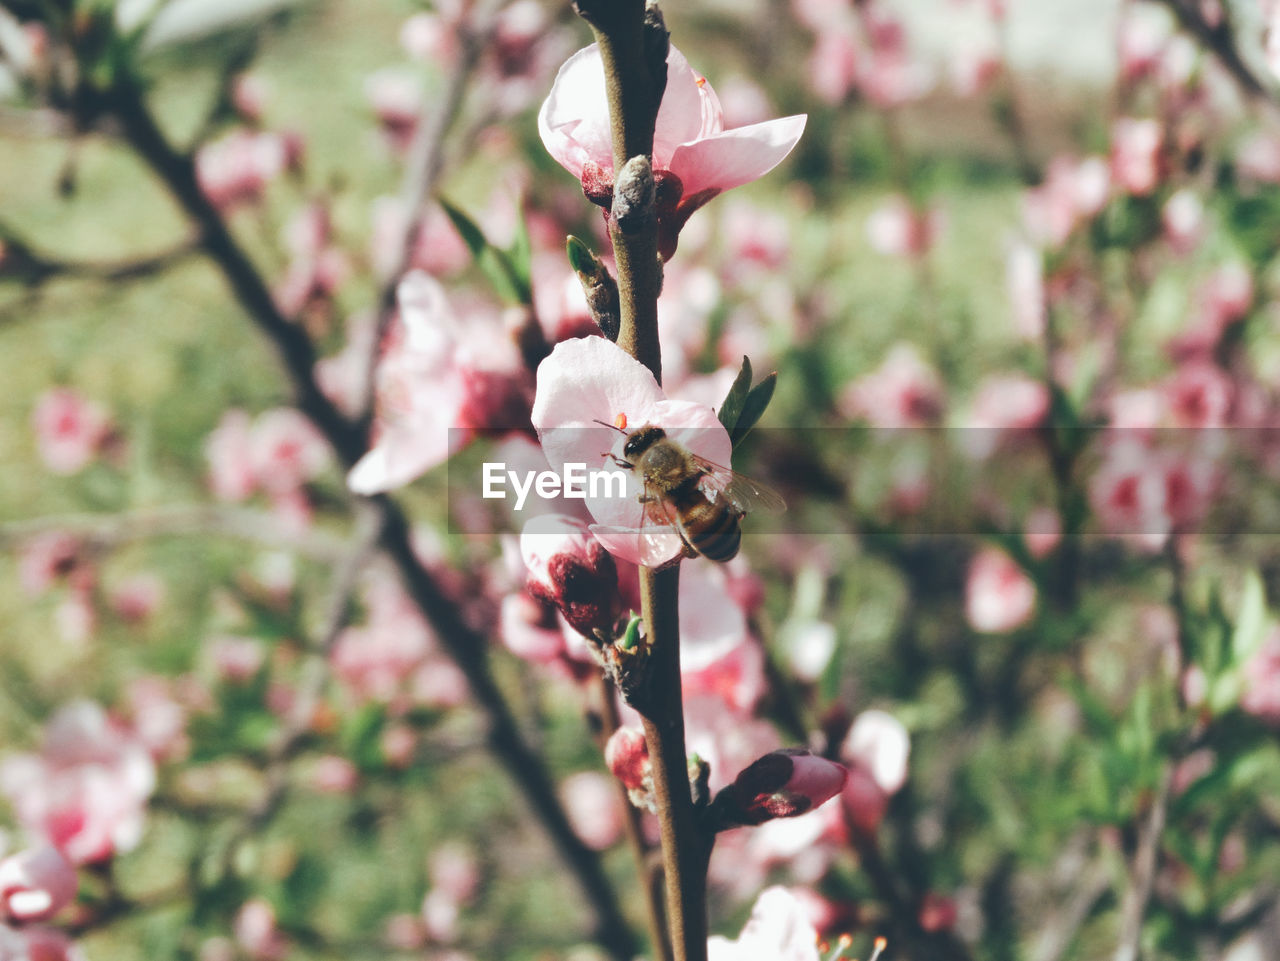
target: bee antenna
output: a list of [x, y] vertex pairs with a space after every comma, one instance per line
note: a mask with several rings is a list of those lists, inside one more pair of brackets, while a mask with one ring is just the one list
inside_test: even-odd
[[615, 424], [608, 423], [598, 419], [593, 419], [595, 423], [617, 431], [620, 433], [626, 434], [627, 432]]

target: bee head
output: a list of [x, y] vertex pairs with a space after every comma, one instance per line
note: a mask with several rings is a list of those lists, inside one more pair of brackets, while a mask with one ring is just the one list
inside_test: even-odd
[[628, 437], [623, 447], [623, 455], [626, 459], [630, 460], [640, 456], [652, 445], [666, 436], [665, 431], [660, 427], [652, 425], [647, 425], [633, 431]]

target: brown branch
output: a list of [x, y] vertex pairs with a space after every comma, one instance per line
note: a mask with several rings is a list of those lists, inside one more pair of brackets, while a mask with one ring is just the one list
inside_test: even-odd
[[[443, 646], [463, 672], [473, 696], [488, 723], [487, 745], [522, 791], [592, 907], [596, 920], [595, 938], [618, 961], [632, 957], [633, 938], [597, 854], [585, 846], [572, 829], [545, 766], [522, 736], [505, 698], [492, 677], [487, 662], [487, 640], [462, 620], [455, 600], [446, 595], [412, 550], [409, 523], [396, 503], [385, 495], [367, 499], [380, 519], [381, 548], [394, 565], [411, 599], [435, 630]], [[136, 83], [122, 76], [107, 94], [126, 139], [157, 176], [190, 219], [199, 227], [203, 251], [218, 267], [244, 310], [275, 347], [293, 388], [295, 404], [325, 436], [345, 466], [352, 467], [365, 451], [365, 436], [359, 425], [348, 420], [320, 390], [313, 371], [316, 354], [308, 335], [281, 314], [256, 267], [231, 234], [221, 216], [200, 190], [191, 158], [176, 151], [158, 127]]]
[[1246, 99], [1268, 108], [1273, 114], [1280, 111], [1275, 88], [1262, 82], [1241, 55], [1236, 43], [1226, 6], [1222, 6], [1221, 21], [1212, 25], [1205, 17], [1202, 5], [1196, 0], [1157, 0], [1171, 10], [1180, 25], [1210, 51], [1236, 83]]
[[[626, 787], [617, 778], [613, 778], [624, 813], [624, 826], [627, 840], [636, 864], [655, 961], [673, 961], [672, 951], [663, 903], [664, 875], [659, 853], [652, 850], [645, 836], [641, 810], [633, 803]], [[620, 728], [621, 724], [613, 683], [605, 674], [601, 673], [596, 691], [599, 702], [599, 726], [597, 741], [603, 754], [612, 735]]]
[[[657, 224], [652, 205], [652, 176], [647, 165], [652, 151], [657, 111], [665, 88], [667, 39], [655, 6], [647, 12], [644, 0], [578, 0], [575, 7], [593, 28], [604, 65], [612, 134], [615, 210], [609, 224], [617, 268], [620, 308], [619, 346], [645, 365], [661, 383], [661, 356], [657, 320], [657, 301], [662, 286], [662, 267], [658, 255]], [[707, 961], [706, 874], [714, 836], [696, 823], [689, 779], [683, 715], [678, 616], [679, 565], [662, 570], [640, 568], [640, 590], [649, 659], [645, 704], [641, 710], [651, 762], [661, 835], [669, 934], [675, 961]], [[633, 184], [648, 187], [630, 195], [626, 172], [641, 163]], [[633, 206], [625, 225], [618, 206], [620, 197]]]
[[126, 544], [157, 537], [202, 535], [223, 536], [296, 551], [312, 559], [331, 562], [339, 559], [348, 548], [345, 539], [319, 530], [301, 531], [267, 511], [219, 505], [167, 505], [115, 513], [88, 512], [45, 516], [0, 524], [0, 547], [10, 547], [43, 533], [65, 532], [86, 540], [90, 548], [107, 550]]
[[142, 279], [164, 271], [199, 252], [199, 244], [197, 238], [189, 238], [164, 251], [113, 261], [87, 261], [58, 259], [38, 252], [6, 224], [0, 222], [0, 280], [13, 279], [29, 288], [38, 287], [57, 278], [81, 278], [111, 283]]

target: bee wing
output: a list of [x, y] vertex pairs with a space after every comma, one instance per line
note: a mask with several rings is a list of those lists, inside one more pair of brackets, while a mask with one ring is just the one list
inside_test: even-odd
[[653, 526], [632, 528], [604, 525], [591, 525], [590, 531], [610, 552], [629, 559], [642, 566], [660, 567], [673, 559], [680, 553], [682, 546], [679, 536], [675, 531], [665, 526]]
[[776, 514], [786, 511], [786, 502], [779, 493], [762, 483], [702, 458], [695, 454], [692, 458], [707, 475], [702, 484], [703, 488], [718, 492], [743, 514], [754, 512]]

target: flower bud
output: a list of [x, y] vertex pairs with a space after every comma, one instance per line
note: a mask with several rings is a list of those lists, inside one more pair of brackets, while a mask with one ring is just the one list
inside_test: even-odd
[[815, 756], [802, 749], [784, 749], [764, 755], [738, 774], [733, 783], [720, 792], [713, 804], [720, 812], [722, 826], [753, 825], [778, 817], [790, 817], [802, 814], [820, 805], [841, 792], [848, 777], [848, 770], [841, 764]]
[[534, 597], [555, 604], [574, 629], [590, 639], [611, 635], [622, 608], [616, 567], [612, 557], [588, 530], [585, 522], [560, 515], [537, 517], [527, 523], [521, 536], [521, 552], [529, 572], [528, 590]]
[[634, 727], [621, 727], [609, 738], [604, 751], [605, 761], [610, 770], [630, 792], [644, 790], [644, 783], [651, 775], [651, 765], [647, 745], [642, 730]]
[[46, 844], [17, 853], [0, 861], [0, 915], [19, 921], [34, 921], [49, 918], [74, 899], [78, 885], [76, 869], [55, 847]]

